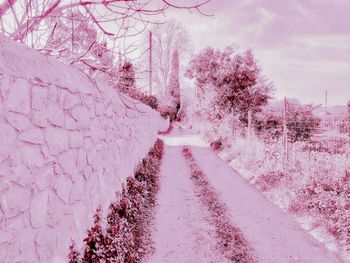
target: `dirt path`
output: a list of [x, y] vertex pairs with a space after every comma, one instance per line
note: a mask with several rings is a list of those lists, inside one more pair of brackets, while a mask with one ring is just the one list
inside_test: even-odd
[[302, 229], [300, 225], [293, 219], [291, 215], [282, 211], [268, 200], [257, 190], [250, 185], [236, 172], [228, 166], [208, 148], [204, 148], [192, 147], [191, 150], [198, 164], [206, 174], [209, 184], [216, 190], [220, 197], [226, 204], [232, 219], [252, 246], [258, 256], [258, 262], [303, 262], [332, 263], [341, 262], [334, 254], [324, 248], [324, 246]]
[[156, 210], [155, 229], [153, 236], [155, 244], [155, 252], [147, 262], [150, 263], [168, 263], [173, 262], [200, 263], [207, 263], [227, 262], [217, 250], [216, 247], [214, 227], [207, 223], [206, 217], [207, 213], [200, 203], [198, 197], [195, 195], [190, 177], [190, 170], [185, 161], [181, 153], [182, 147], [165, 146], [165, 153], [163, 159], [160, 176], [160, 191], [158, 195], [158, 206]]
[[229, 216], [242, 233], [255, 252], [257, 262], [281, 263], [294, 262], [303, 262], [332, 263], [341, 262], [334, 254], [324, 248], [321, 244], [305, 231], [293, 220], [292, 216], [282, 211], [268, 200], [258, 191], [249, 184], [223, 161], [216, 156], [207, 145], [194, 135], [188, 135], [176, 129], [171, 135], [162, 138], [165, 142], [165, 153], [161, 169], [160, 189], [153, 236], [155, 244], [155, 252], [147, 263], [161, 263], [174, 262], [179, 263], [198, 262], [227, 262], [216, 248], [215, 228], [208, 223], [208, 211], [200, 202], [194, 191], [194, 186], [190, 178], [190, 170], [181, 154], [183, 145], [189, 145], [195, 159], [206, 175], [209, 183], [218, 193], [219, 197], [227, 206]]

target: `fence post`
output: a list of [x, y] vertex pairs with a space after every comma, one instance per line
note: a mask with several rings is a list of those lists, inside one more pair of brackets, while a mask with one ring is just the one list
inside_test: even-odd
[[251, 145], [252, 137], [252, 113], [250, 109], [248, 112], [248, 140]]
[[350, 141], [350, 99], [347, 104], [348, 114], [347, 127], [349, 139], [349, 143]]
[[284, 156], [285, 160], [288, 160], [289, 158], [289, 151], [288, 138], [287, 121], [286, 114], [287, 116], [287, 101], [285, 96], [284, 98], [284, 102], [283, 119], [283, 140]]
[[232, 139], [234, 139], [235, 135], [235, 116], [233, 108], [232, 110]]

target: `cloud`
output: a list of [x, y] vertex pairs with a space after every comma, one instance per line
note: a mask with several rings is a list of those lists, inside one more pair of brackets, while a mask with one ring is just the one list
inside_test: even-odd
[[324, 0], [259, 0], [231, 1], [211, 1], [206, 8], [206, 12], [212, 11], [215, 15], [214, 17], [205, 17], [182, 12], [175, 10], [171, 14], [184, 24], [192, 37], [197, 51], [207, 46], [211, 46], [215, 48], [222, 48], [236, 42], [241, 48], [252, 48], [265, 74], [275, 83], [276, 96], [280, 98], [286, 96], [295, 97], [306, 103], [324, 103], [324, 91], [328, 91], [331, 104], [345, 104], [350, 98], [350, 26], [350, 0], [336, 0], [332, 1]]

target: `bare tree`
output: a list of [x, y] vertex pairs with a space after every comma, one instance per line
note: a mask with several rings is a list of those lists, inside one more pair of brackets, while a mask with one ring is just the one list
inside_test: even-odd
[[4, 14], [12, 7], [13, 7], [13, 6], [17, 0], [4, 0], [6, 1], [2, 1], [4, 2], [0, 4], [0, 17]]
[[[210, 0], [205, 0], [201, 2], [184, 6], [176, 5], [175, 1], [163, 0], [96, 0], [92, 1], [82, 0], [4, 0], [0, 5], [0, 33], [26, 44], [47, 54], [54, 55], [68, 64], [78, 64], [93, 71], [105, 71], [112, 65], [115, 58], [119, 56], [125, 58], [136, 52], [140, 48], [133, 39], [138, 36], [153, 24], [158, 24], [160, 18], [169, 9], [173, 8], [182, 9], [203, 14], [200, 8]], [[166, 69], [170, 70], [169, 65], [163, 65]]]
[[114, 55], [111, 49], [107, 47], [107, 43], [105, 41], [98, 39], [98, 32], [92, 21], [87, 18], [80, 12], [71, 13], [71, 21], [54, 18], [45, 19], [48, 26], [53, 28], [50, 35], [46, 41], [45, 45], [40, 50], [44, 53], [56, 57], [60, 60], [68, 64], [78, 64], [83, 67], [87, 71], [96, 70], [105, 71], [112, 66]]
[[189, 51], [189, 38], [187, 32], [182, 25], [174, 20], [170, 20], [170, 21], [166, 23], [153, 26], [152, 32], [153, 34], [153, 58], [153, 81], [154, 85], [158, 91], [158, 97], [167, 96], [171, 80], [172, 64], [174, 52], [177, 52], [177, 56], [180, 57], [180, 61]]
[[[75, 23], [72, 13], [80, 12], [86, 17], [90, 19], [103, 37], [107, 37], [114, 40], [136, 35], [143, 31], [152, 22], [155, 15], [162, 15], [167, 9], [171, 8], [186, 9], [191, 11], [196, 10], [201, 13], [200, 9], [207, 1], [187, 6], [180, 6], [164, 0], [158, 0], [156, 5], [154, 1], [142, 0], [96, 0], [92, 1], [76, 0], [5, 0], [0, 6], [0, 15], [1, 29], [2, 33], [11, 37], [16, 40], [29, 43], [37, 48], [40, 44], [43, 45], [54, 29], [52, 24], [49, 25], [44, 21], [49, 18], [58, 18], [66, 20], [70, 20]], [[111, 28], [117, 29], [112, 31]]]
[[180, 94], [179, 70], [179, 55], [178, 50], [173, 51], [172, 65], [169, 84], [169, 85], [168, 89], [170, 94], [171, 102], [171, 107], [173, 107], [174, 116], [170, 119], [175, 119], [179, 110], [181, 106], [180, 101], [181, 101]]

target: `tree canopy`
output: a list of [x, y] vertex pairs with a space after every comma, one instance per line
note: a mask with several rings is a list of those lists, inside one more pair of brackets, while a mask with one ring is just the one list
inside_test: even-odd
[[259, 111], [261, 106], [266, 105], [270, 97], [272, 89], [272, 84], [262, 75], [261, 71], [256, 62], [251, 50], [241, 52], [231, 46], [226, 48], [222, 51], [211, 48], [207, 48], [202, 51], [191, 60], [186, 76], [194, 80], [198, 90], [197, 95], [199, 101], [210, 99], [211, 103], [211, 109], [216, 118], [221, 118], [228, 113], [233, 111], [238, 114], [245, 116], [250, 109], [254, 112]]

